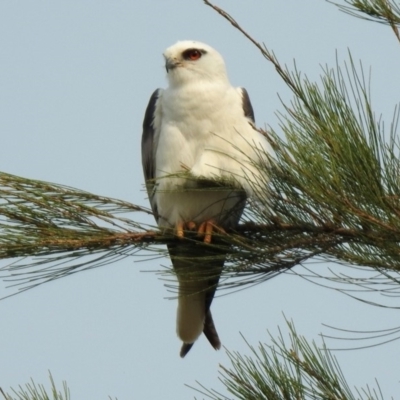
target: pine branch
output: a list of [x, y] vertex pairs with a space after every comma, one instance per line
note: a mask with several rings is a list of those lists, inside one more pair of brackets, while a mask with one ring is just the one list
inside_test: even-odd
[[398, 41], [400, 42], [400, 34], [397, 25], [400, 25], [400, 3], [390, 0], [344, 0], [350, 6], [345, 6], [330, 0], [326, 0], [330, 3], [334, 4], [342, 11], [352, 16], [363, 19], [389, 25], [393, 31]]
[[[63, 381], [63, 391], [58, 391], [51, 373], [49, 371], [49, 377], [51, 386], [50, 391], [50, 395], [42, 384], [36, 384], [31, 378], [31, 382], [25, 385], [23, 388], [20, 384], [18, 390], [10, 388], [14, 395], [6, 394], [0, 386], [0, 392], [3, 396], [5, 400], [71, 400], [70, 391], [66, 383], [67, 382]], [[111, 400], [113, 400], [111, 396], [107, 397]], [[113, 399], [117, 400], [117, 398]]]
[[[315, 342], [309, 344], [304, 337], [297, 334], [293, 322], [286, 321], [289, 328], [289, 343], [285, 342], [282, 332], [276, 340], [270, 333], [271, 345], [260, 343], [257, 349], [247, 343], [251, 351], [252, 356], [244, 356], [237, 352], [226, 351], [231, 363], [231, 369], [221, 365], [221, 380], [228, 392], [236, 398], [245, 400], [274, 399], [278, 400], [289, 399], [310, 399], [353, 400], [357, 399], [380, 400], [384, 398], [379, 386], [375, 390], [368, 387], [361, 389], [356, 389], [356, 396], [351, 390], [344, 376], [336, 359], [323, 343], [322, 349], [317, 346]], [[36, 384], [33, 380], [24, 386], [20, 386], [16, 389], [11, 389], [13, 395], [7, 394], [0, 388], [0, 392], [6, 400], [67, 400], [71, 398], [67, 384], [63, 381], [63, 391], [58, 391], [53, 378], [49, 372], [51, 387], [49, 393], [42, 384]], [[201, 389], [190, 387], [210, 399], [219, 400], [232, 400], [232, 398], [199, 384]]]
[[[379, 387], [372, 390], [368, 387], [363, 389], [356, 389], [356, 395], [352, 392], [345, 378], [335, 357], [326, 348], [324, 344], [321, 350], [315, 343], [309, 344], [304, 337], [297, 335], [293, 323], [287, 321], [289, 331], [290, 343], [286, 343], [281, 332], [277, 340], [270, 334], [272, 344], [268, 345], [260, 343], [257, 349], [247, 343], [251, 351], [252, 356], [244, 356], [237, 352], [227, 351], [232, 367], [221, 366], [221, 380], [227, 391], [237, 399], [250, 400], [269, 399], [273, 400], [296, 399], [333, 400], [378, 399], [383, 400], [383, 396]], [[192, 388], [208, 398], [215, 400], [231, 400], [233, 399], [200, 384], [201, 389]]]
[[81, 270], [114, 262], [129, 255], [132, 251], [146, 246], [150, 242], [158, 242], [151, 230], [146, 230], [147, 226], [135, 222], [121, 215], [131, 213], [151, 214], [150, 210], [122, 201], [101, 196], [64, 186], [35, 180], [31, 180], [0, 172], [0, 259], [36, 257], [25, 261], [18, 260], [1, 268], [4, 277], [30, 288], [44, 282], [62, 277]]
[[37, 385], [33, 380], [24, 387], [20, 385], [18, 389], [11, 389], [14, 395], [6, 394], [0, 387], [0, 391], [6, 400], [71, 400], [70, 392], [65, 381], [63, 383], [63, 392], [57, 390], [54, 380], [50, 372], [49, 373], [49, 377], [51, 385], [50, 395], [42, 384]]
[[[119, 214], [140, 213], [152, 213], [147, 209], [110, 198], [103, 197], [60, 185], [18, 177], [0, 172], [0, 258], [7, 259], [24, 257], [1, 268], [4, 278], [15, 285], [22, 285], [21, 290], [25, 290], [45, 282], [64, 277], [76, 272], [105, 265], [129, 256], [141, 250], [155, 251], [158, 255], [166, 252], [155, 245], [169, 243], [177, 240], [172, 231], [163, 233], [157, 230], [148, 230], [148, 225], [137, 223]], [[227, 238], [227, 248], [233, 243], [236, 247], [243, 246], [245, 254], [239, 257], [242, 264], [255, 248], [251, 238], [269, 230], [274, 231], [280, 229], [276, 223], [258, 227], [253, 223], [247, 223], [240, 227], [242, 234], [238, 231]], [[308, 254], [304, 257], [289, 261], [277, 260], [268, 267], [262, 272], [278, 272], [282, 269], [289, 268], [312, 255]], [[187, 232], [187, 240], [196, 240], [195, 235], [191, 232]], [[286, 226], [282, 229], [294, 232], [300, 228]], [[278, 252], [291, 247], [279, 246], [272, 250]], [[249, 269], [241, 266], [241, 273]], [[230, 270], [230, 275], [236, 275], [236, 271]]]

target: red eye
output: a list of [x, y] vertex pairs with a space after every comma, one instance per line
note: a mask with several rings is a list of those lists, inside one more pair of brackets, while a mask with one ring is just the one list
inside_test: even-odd
[[184, 59], [194, 61], [198, 60], [202, 55], [201, 51], [200, 51], [196, 49], [187, 49], [183, 54]]

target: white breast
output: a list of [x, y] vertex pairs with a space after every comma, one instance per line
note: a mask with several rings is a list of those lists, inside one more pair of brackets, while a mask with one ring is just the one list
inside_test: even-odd
[[238, 203], [238, 191], [210, 190], [200, 191], [192, 181], [178, 175], [189, 172], [193, 177], [213, 179], [227, 179], [234, 182], [238, 189], [244, 189], [249, 194], [253, 193], [251, 181], [259, 180], [259, 171], [252, 161], [259, 159], [254, 146], [268, 151], [268, 147], [264, 139], [251, 125], [249, 121], [243, 114], [241, 94], [238, 90], [225, 84], [206, 85], [187, 85], [179, 90], [168, 89], [164, 91], [161, 104], [162, 113], [156, 155], [156, 188], [155, 199], [160, 217], [159, 226], [173, 226], [179, 221], [186, 222], [190, 221], [201, 222], [227, 212]]

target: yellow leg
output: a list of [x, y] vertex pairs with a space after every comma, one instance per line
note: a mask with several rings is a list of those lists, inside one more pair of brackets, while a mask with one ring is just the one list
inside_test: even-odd
[[[221, 234], [226, 233], [224, 229], [215, 224], [214, 220], [211, 219], [200, 224], [197, 230], [198, 236], [204, 237], [203, 242], [209, 244], [212, 240], [212, 236], [214, 232], [221, 233]], [[182, 222], [178, 222], [175, 227], [176, 231], [176, 235], [179, 239], [184, 238], [184, 232], [185, 228], [192, 231], [196, 230], [196, 222], [191, 221], [187, 223]]]
[[179, 222], [177, 223], [175, 228], [177, 237], [181, 239], [182, 238], [184, 237], [184, 230], [186, 226], [188, 230], [192, 230], [192, 231], [196, 229], [196, 224], [192, 221], [189, 222], [185, 224], [184, 222]]
[[213, 226], [212, 222], [208, 221], [207, 223], [206, 221], [205, 234], [204, 239], [204, 243], [211, 243], [212, 235], [214, 228], [214, 224]]
[[198, 229], [198, 235], [200, 236], [204, 236], [204, 243], [211, 243], [212, 237], [213, 232], [224, 233], [226, 233], [224, 229], [215, 224], [214, 220], [209, 220], [207, 221], [206, 221], [201, 224], [200, 225]]
[[205, 232], [206, 224], [206, 222], [202, 222], [199, 227], [197, 233], [198, 231], [198, 236], [203, 236]]
[[176, 225], [176, 234], [178, 238], [183, 238], [184, 236], [184, 226], [183, 222], [178, 222]]
[[196, 226], [195, 222], [191, 221], [187, 223], [187, 228], [192, 231], [194, 231], [196, 228]]

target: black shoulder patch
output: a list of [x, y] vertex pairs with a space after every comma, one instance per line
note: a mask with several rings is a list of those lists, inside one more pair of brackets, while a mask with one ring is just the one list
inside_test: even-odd
[[159, 89], [157, 89], [152, 95], [147, 106], [143, 123], [143, 129], [141, 145], [142, 155], [142, 163], [144, 175], [146, 181], [154, 179], [153, 151], [154, 129], [153, 125], [156, 102], [157, 102], [159, 94]]
[[243, 107], [244, 115], [248, 118], [254, 123], [255, 123], [255, 120], [253, 108], [247, 91], [245, 88], [241, 88], [242, 94], [242, 105]]
[[141, 145], [142, 157], [142, 164], [146, 186], [150, 202], [154, 217], [158, 219], [157, 205], [154, 201], [154, 197], [153, 193], [155, 173], [156, 168], [155, 163], [155, 157], [156, 145], [154, 142], [155, 131], [154, 126], [154, 119], [157, 101], [160, 95], [161, 89], [157, 89], [152, 95], [147, 106], [143, 123], [143, 129]]

